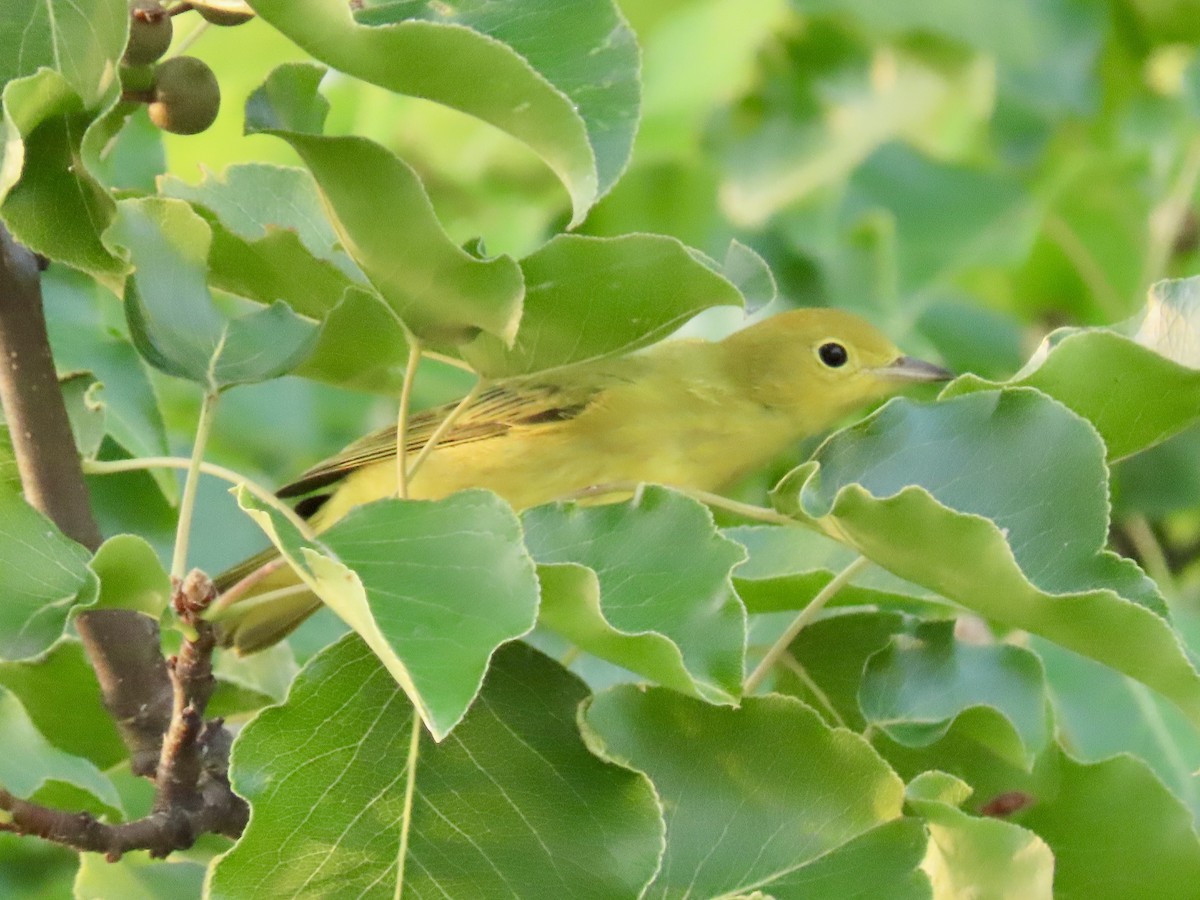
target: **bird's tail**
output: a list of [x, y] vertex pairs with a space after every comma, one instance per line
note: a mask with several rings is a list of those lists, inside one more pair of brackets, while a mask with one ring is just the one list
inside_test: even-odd
[[[214, 582], [220, 596], [213, 619], [220, 645], [233, 648], [241, 655], [265, 649], [285, 638], [320, 607], [321, 601], [306, 587], [290, 565], [286, 564], [274, 548], [268, 548], [217, 576]], [[226, 603], [222, 602], [227, 593], [249, 578], [255, 578], [251, 584]], [[272, 564], [279, 564], [271, 571]]]

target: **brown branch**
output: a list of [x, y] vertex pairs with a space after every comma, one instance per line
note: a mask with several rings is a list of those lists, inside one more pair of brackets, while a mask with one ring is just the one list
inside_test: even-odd
[[42, 308], [39, 267], [35, 255], [20, 245], [0, 225], [0, 393], [26, 501], [50, 518], [64, 534], [94, 551], [101, 542], [101, 536], [91, 512], [86, 489], [52, 357]]
[[[0, 401], [6, 418], [26, 501], [53, 521], [65, 535], [94, 551], [102, 539], [95, 523], [49, 345], [43, 309], [38, 257], [19, 244], [0, 224]], [[170, 719], [171, 687], [161, 655], [158, 623], [137, 612], [105, 609], [79, 615], [75, 624], [98, 678], [106, 707], [113, 717], [130, 752], [134, 773], [151, 775], [158, 757], [161, 737]]]
[[215, 683], [212, 671], [211, 656], [216, 643], [213, 626], [200, 616], [216, 596], [216, 587], [202, 571], [194, 570], [175, 589], [174, 604], [176, 613], [184, 624], [194, 630], [196, 636], [184, 641], [177, 656], [168, 662], [173, 687], [173, 713], [171, 723], [164, 738], [157, 776], [156, 810], [177, 807], [193, 808], [201, 802], [198, 789], [202, 768], [202, 746], [199, 741], [204, 724], [203, 715]]
[[173, 712], [157, 764], [156, 794], [152, 813], [142, 819], [115, 825], [102, 822], [87, 813], [68, 813], [18, 798], [0, 788], [0, 809], [8, 812], [7, 821], [0, 817], [0, 830], [38, 836], [76, 849], [104, 853], [111, 862], [129, 850], [148, 850], [152, 856], [164, 857], [174, 851], [189, 848], [202, 833], [215, 832], [236, 839], [248, 821], [248, 805], [232, 791], [226, 776], [231, 739], [220, 718], [204, 723], [203, 714], [215, 685], [210, 658], [216, 643], [213, 628], [201, 615], [217, 594], [211, 579], [196, 569], [174, 588], [175, 613], [194, 634], [183, 642], [179, 654], [168, 664], [173, 688]]
[[[215, 832], [237, 837], [229, 831], [231, 822], [240, 821], [237, 833], [243, 828], [246, 820], [244, 803], [231, 792], [227, 792], [229, 805], [206, 803], [196, 810], [173, 809], [154, 812], [147, 816], [127, 823], [111, 824], [101, 822], [89, 813], [74, 813], [57, 810], [17, 798], [0, 787], [0, 809], [8, 812], [7, 821], [0, 819], [0, 830], [40, 837], [77, 850], [102, 853], [111, 861], [116, 861], [126, 852], [133, 850], [148, 850], [152, 856], [162, 858], [176, 850], [190, 847], [200, 834]], [[235, 810], [234, 801], [241, 806]]]

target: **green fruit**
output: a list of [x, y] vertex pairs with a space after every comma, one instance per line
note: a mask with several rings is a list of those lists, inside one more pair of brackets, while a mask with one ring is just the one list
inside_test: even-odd
[[231, 27], [245, 23], [254, 17], [254, 12], [241, 0], [197, 0], [191, 5], [207, 22], [218, 26]]
[[206, 63], [194, 57], [181, 56], [169, 59], [156, 68], [153, 99], [148, 108], [150, 118], [160, 129], [177, 134], [195, 134], [208, 128], [216, 118], [220, 105], [220, 89], [215, 75]]
[[124, 56], [124, 63], [133, 66], [147, 65], [161, 58], [170, 45], [173, 34], [172, 18], [157, 0], [134, 0], [130, 6], [130, 33]]

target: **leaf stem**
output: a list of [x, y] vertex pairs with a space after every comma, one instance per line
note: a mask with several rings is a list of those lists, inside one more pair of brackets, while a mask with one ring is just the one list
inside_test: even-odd
[[744, 682], [743, 695], [750, 695], [757, 689], [765, 677], [799, 634], [819, 613], [838, 592], [860, 571], [871, 563], [866, 557], [859, 556], [849, 564], [830, 581], [797, 616], [785, 631], [772, 645], [757, 666]]
[[[697, 501], [753, 520], [771, 524], [790, 525], [800, 525], [802, 522], [771, 509], [733, 500], [712, 492], [669, 485], [662, 485], [667, 488], [683, 494]], [[632, 494], [644, 486], [642, 482], [630, 481], [617, 481], [587, 487], [560, 497], [561, 501], [569, 501], [601, 497], [612, 494]]]
[[409, 426], [409, 414], [413, 385], [422, 354], [422, 346], [418, 340], [410, 337], [410, 345], [409, 356], [404, 376], [399, 404], [396, 444], [396, 456], [397, 496], [403, 499], [407, 498], [409, 477], [407, 463], [407, 442]]
[[201, 19], [178, 43], [172, 50], [170, 56], [175, 57], [185, 54], [197, 40], [207, 32], [211, 24], [208, 20]]
[[[216, 464], [201, 461], [198, 471], [219, 478], [232, 484], [244, 486], [252, 495], [284, 516], [301, 534], [307, 541], [314, 541], [318, 538], [310, 525], [289, 506], [264, 487], [232, 470]], [[125, 460], [83, 461], [84, 473], [100, 475], [160, 468], [188, 469], [191, 465], [191, 460], [175, 457], [146, 457]]]
[[190, 536], [201, 464], [209, 437], [219, 397], [217, 390], [209, 390], [204, 394], [199, 413], [192, 455], [187, 470], [180, 506], [171, 570], [172, 577], [182, 579], [186, 572]]
[[394, 895], [397, 900], [401, 897], [404, 883], [404, 872], [412, 820], [412, 811], [415, 792], [417, 767], [419, 755], [422, 721], [415, 704], [412, 713], [412, 730], [408, 757], [401, 833], [398, 853], [396, 886]]
[[1167, 600], [1173, 601], [1178, 598], [1177, 586], [1168, 561], [1161, 545], [1149, 523], [1144, 516], [1136, 515], [1127, 519], [1123, 524], [1125, 534], [1141, 559], [1142, 564], [1147, 573], [1158, 585]]
[[486, 385], [484, 379], [480, 378], [460, 401], [446, 416], [437, 427], [425, 443], [407, 470], [407, 477], [410, 484], [418, 470], [438, 444], [442, 438], [461, 414], [480, 394]]

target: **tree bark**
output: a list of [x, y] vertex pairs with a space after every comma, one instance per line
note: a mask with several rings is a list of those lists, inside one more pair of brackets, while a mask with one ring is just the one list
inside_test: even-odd
[[[25, 497], [29, 504], [47, 516], [65, 535], [94, 551], [101, 543], [52, 358], [44, 316], [38, 259], [0, 224], [0, 402], [8, 426]], [[138, 612], [120, 610], [98, 610], [80, 615], [74, 622], [98, 678], [105, 702], [129, 750], [134, 773], [152, 775], [160, 754], [162, 737], [170, 721], [173, 691], [161, 653], [158, 623]]]

